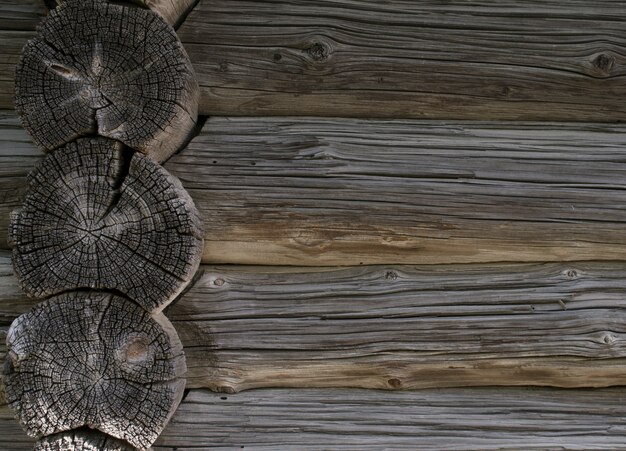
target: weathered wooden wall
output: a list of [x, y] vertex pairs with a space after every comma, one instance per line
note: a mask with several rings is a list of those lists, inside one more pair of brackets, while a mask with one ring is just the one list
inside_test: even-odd
[[[287, 1], [201, 0], [178, 31], [202, 84], [201, 114], [209, 116], [199, 136], [165, 165], [191, 192], [207, 228], [203, 265], [194, 285], [166, 312], [180, 332], [189, 362], [188, 395], [155, 449], [384, 449], [623, 449], [625, 388], [626, 380], [626, 204], [626, 127], [624, 45], [626, 2], [542, 1], [473, 4], [463, 1]], [[46, 12], [41, 0], [0, 0], [0, 109], [0, 178], [0, 271], [0, 355], [9, 323], [34, 304], [22, 295], [10, 270], [6, 236], [9, 214], [26, 192], [26, 175], [41, 157], [12, 111], [14, 68], [22, 47]], [[32, 444], [2, 405], [0, 409], [0, 449], [28, 449]], [[509, 385], [540, 385], [571, 388], [528, 388]]]
[[[165, 167], [179, 177], [197, 204], [206, 226], [204, 261], [208, 263], [318, 265], [457, 263], [508, 261], [620, 260], [626, 258], [625, 159], [626, 126], [605, 124], [384, 121], [305, 118], [211, 118], [188, 147], [168, 161]], [[25, 190], [25, 176], [41, 155], [9, 113], [0, 116], [1, 144], [5, 149], [0, 168], [0, 246], [6, 247], [6, 231], [9, 211], [19, 205]]]
[[[384, 449], [421, 450], [564, 450], [595, 450], [622, 449], [626, 432], [626, 389], [572, 390], [513, 388], [486, 389], [456, 389], [391, 392], [368, 390], [305, 390], [273, 389], [229, 395], [218, 394], [202, 390], [191, 390], [174, 417], [154, 446], [155, 451], [175, 450], [184, 451], [203, 449], [219, 450], [250, 449], [271, 451], [279, 449], [316, 450], [379, 450]], [[33, 443], [17, 427], [6, 407], [0, 407], [0, 441], [11, 444], [10, 449], [16, 451], [31, 449]]]
[[[547, 0], [527, 2], [503, 1], [491, 4], [474, 4], [463, 1], [429, 1], [395, 0], [383, 3], [373, 0], [332, 0], [315, 2], [300, 0], [254, 2], [243, 0], [201, 0], [178, 31], [198, 74], [203, 94], [200, 113], [211, 115], [289, 115], [438, 118], [602, 121], [625, 120], [624, 51], [623, 26], [626, 16], [623, 1]], [[45, 11], [39, 0], [14, 1], [4, 0], [0, 5], [0, 54], [0, 108], [11, 108], [13, 93], [13, 67], [20, 49]]]
[[[623, 384], [626, 380], [626, 263], [578, 263], [574, 265], [558, 264], [418, 266], [375, 266], [334, 269], [278, 267], [203, 266], [193, 287], [166, 311], [185, 347], [188, 363], [187, 387], [229, 392], [266, 387], [353, 387], [383, 389], [413, 389], [439, 387], [499, 385], [545, 385], [561, 387], [597, 387]], [[7, 328], [13, 319], [35, 304], [21, 294], [10, 272], [9, 255], [0, 255], [0, 286], [6, 295], [0, 307], [0, 327]]]

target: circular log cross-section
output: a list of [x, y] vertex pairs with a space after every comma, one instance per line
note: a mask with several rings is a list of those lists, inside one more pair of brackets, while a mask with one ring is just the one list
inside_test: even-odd
[[111, 4], [101, 0], [68, 0], [51, 12], [38, 28], [39, 34], [25, 45], [16, 73], [16, 109], [21, 116], [23, 125], [31, 134], [35, 142], [45, 150], [53, 150], [81, 136], [97, 134], [118, 140], [160, 162], [166, 159], [184, 145], [195, 128], [199, 90], [190, 61], [174, 30], [160, 17], [148, 10]]
[[128, 149], [116, 141], [101, 138], [82, 138], [47, 155], [29, 176], [30, 189], [21, 208], [13, 212], [9, 229], [9, 241], [13, 248], [13, 264], [16, 275], [24, 291], [31, 297], [41, 298], [76, 289], [101, 289], [121, 292], [149, 311], [159, 311], [178, 295], [192, 278], [200, 262], [202, 251], [201, 222], [192, 200], [177, 179], [152, 160]]
[[125, 442], [107, 435], [98, 431], [84, 428], [79, 430], [63, 432], [43, 438], [36, 443], [34, 447], [34, 451], [135, 451], [135, 447], [131, 446]]
[[151, 314], [124, 298], [100, 292], [74, 292], [49, 299], [14, 321], [7, 335], [8, 351], [5, 364], [4, 379], [7, 400], [29, 435], [41, 437], [86, 426], [125, 441], [138, 448], [148, 448], [157, 438], [182, 398], [185, 381], [181, 378], [186, 370], [182, 345], [173, 327], [162, 313]]

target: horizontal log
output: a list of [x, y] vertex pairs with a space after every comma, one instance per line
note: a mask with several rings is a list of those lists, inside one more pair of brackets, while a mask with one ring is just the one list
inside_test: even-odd
[[[204, 263], [299, 265], [417, 264], [516, 261], [626, 260], [625, 155], [626, 125], [595, 124], [398, 121], [296, 118], [217, 118], [209, 118], [202, 131], [187, 148], [167, 162], [165, 168], [179, 177], [193, 198], [205, 223]], [[0, 247], [5, 247], [9, 212], [20, 204], [26, 190], [25, 177], [41, 156], [10, 112], [0, 115]]]
[[[5, 0], [0, 5], [0, 30], [5, 31], [22, 31], [33, 32], [41, 20], [48, 12], [43, 0]], [[0, 39], [0, 47], [7, 43], [2, 39]]]
[[23, 47], [29, 39], [35, 36], [35, 30], [37, 25], [46, 14], [47, 10], [43, 0], [11, 0], [0, 3], [0, 109], [10, 109], [14, 108], [15, 74], [16, 66]]
[[[591, 3], [584, 0], [531, 2], [501, 1], [496, 6], [469, 4], [463, 0], [416, 2], [409, 0], [376, 1], [334, 0], [313, 3], [303, 0], [253, 2], [245, 0], [200, 1], [178, 31], [197, 72], [202, 90], [201, 115], [292, 115], [474, 119], [617, 121], [626, 119], [626, 107], [621, 100], [626, 95], [623, 30], [626, 14], [621, 2], [601, 0]], [[0, 29], [33, 31], [36, 18], [44, 14], [43, 1], [28, 0], [23, 6], [0, 6]], [[12, 108], [12, 83], [0, 84], [0, 107]], [[6, 51], [7, 42], [2, 44], [3, 64], [14, 65], [14, 53]], [[1, 75], [12, 79], [12, 68]], [[6, 40], [4, 30], [0, 42]]]
[[[28, 40], [35, 36], [35, 33], [31, 31], [17, 31], [0, 29], [0, 108], [6, 109], [10, 109], [14, 108], [15, 79], [15, 70], [21, 54], [21, 50]], [[4, 22], [0, 18], [0, 23]]]
[[624, 191], [626, 176], [625, 126], [621, 125], [533, 123], [454, 123], [333, 119], [211, 118], [190, 145], [166, 164], [166, 168], [180, 178], [204, 218], [206, 229], [204, 262], [248, 264], [328, 265], [454, 263], [507, 261], [617, 260], [626, 258], [626, 215]]
[[[377, 266], [342, 268], [322, 268], [202, 266], [194, 285], [165, 311], [181, 337], [187, 358], [187, 387], [233, 392], [262, 387], [353, 387], [395, 390], [458, 386], [507, 385], [537, 385], [567, 387], [599, 387], [626, 384], [626, 262], [580, 262], [573, 266], [560, 263], [428, 266]], [[6, 328], [12, 319], [35, 304], [32, 300], [10, 296], [0, 302], [0, 327]], [[1, 292], [14, 293], [16, 281], [8, 276], [1, 278]], [[6, 253], [0, 260], [6, 275], [9, 259]]]
[[178, 31], [196, 68], [202, 89], [201, 113], [216, 115], [296, 115], [413, 118], [610, 121], [626, 119], [626, 108], [620, 100], [626, 96], [623, 29], [626, 16], [623, 4], [605, 0], [597, 2], [548, 0], [522, 3], [512, 0], [498, 2], [497, 6], [469, 4], [463, 0], [417, 2], [410, 0], [394, 0], [386, 2], [352, 0], [312, 2], [301, 0], [261, 2], [223, 0], [199, 2]]
[[[626, 389], [574, 390], [504, 388], [420, 390], [394, 393], [362, 390], [299, 390], [277, 389], [256, 391], [226, 396], [201, 390], [191, 390], [154, 446], [154, 450], [181, 450], [204, 449], [227, 450], [244, 448], [258, 450], [292, 449], [305, 450], [378, 450], [382, 449], [435, 450], [538, 449], [557, 449], [561, 450], [622, 449], [626, 432]], [[0, 448], [18, 451], [32, 449], [32, 442], [20, 430], [4, 406], [0, 411]]]

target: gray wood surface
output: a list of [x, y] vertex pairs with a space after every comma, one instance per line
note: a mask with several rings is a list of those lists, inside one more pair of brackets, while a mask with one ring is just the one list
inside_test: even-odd
[[626, 3], [621, 1], [549, 0], [522, 2], [511, 0], [492, 2], [391, 0], [386, 2], [371, 0], [328, 0], [312, 3], [306, 0], [265, 1], [201, 0], [178, 31], [198, 72], [203, 94], [200, 110], [203, 114], [288, 115], [442, 118], [574, 120], [613, 121], [626, 118], [626, 108], [621, 100], [626, 95], [624, 56], [624, 24], [626, 20]]
[[210, 118], [200, 133], [183, 152], [170, 159], [165, 168], [180, 178], [204, 218], [206, 229], [204, 262], [226, 263], [310, 265], [349, 265], [389, 263], [461, 263], [499, 261], [617, 260], [626, 258], [626, 215], [624, 190], [626, 178], [626, 129], [623, 125], [542, 123], [493, 123], [401, 121], [302, 118], [216, 118]]
[[[211, 449], [222, 450], [248, 449], [257, 450], [384, 450], [392, 449], [417, 450], [560, 450], [623, 449], [626, 430], [626, 389], [572, 390], [509, 388], [419, 390], [412, 392], [386, 392], [370, 390], [297, 390], [277, 389], [253, 391], [232, 395], [217, 394], [201, 390], [191, 390], [152, 449], [185, 451]], [[13, 420], [5, 406], [0, 411], [0, 448], [18, 451], [31, 449], [32, 445]]]
[[[597, 387], [623, 384], [626, 367], [626, 262], [580, 263], [573, 265], [556, 263], [542, 264], [419, 266], [382, 266], [338, 268], [203, 266], [194, 286], [164, 311], [179, 333], [188, 361], [187, 387], [207, 387], [215, 391], [232, 392], [261, 387], [357, 387], [395, 390], [434, 387], [496, 385], [543, 385], [565, 387]], [[1, 277], [2, 291], [10, 294], [0, 302], [0, 327], [6, 328], [14, 317], [29, 309], [35, 302], [16, 295], [16, 281], [7, 275]], [[10, 261], [6, 252], [0, 260], [5, 275]]]
[[34, 37], [36, 27], [47, 12], [43, 0], [0, 0], [0, 108], [14, 108], [15, 70], [22, 48], [30, 38]]
[[116, 290], [149, 311], [160, 311], [179, 294], [192, 279], [200, 263], [203, 248], [201, 220], [191, 198], [178, 181], [147, 155], [129, 150], [118, 141], [102, 137], [78, 139], [48, 154], [29, 174], [29, 191], [22, 206], [12, 212], [9, 230], [9, 241], [13, 248], [13, 268], [23, 290], [31, 297], [44, 298], [58, 293], [81, 289]]
[[[465, 1], [430, 1], [394, 0], [382, 3], [374, 0], [283, 1], [201, 0], [178, 30], [198, 74], [202, 90], [201, 115], [293, 115], [383, 117], [613, 121], [626, 119], [626, 108], [621, 100], [626, 96], [623, 29], [626, 18], [626, 5], [623, 1], [548, 0], [524, 2], [509, 0], [492, 3], [472, 4]], [[36, 16], [44, 13], [43, 1], [31, 0], [17, 8], [17, 0], [0, 2], [0, 29], [33, 31]], [[11, 108], [13, 56], [9, 56], [0, 86], [0, 107]], [[1, 43], [3, 54], [14, 55], [5, 51], [12, 45]], [[0, 43], [11, 34], [3, 30]]]
[[12, 323], [6, 341], [8, 352], [3, 367], [3, 377], [6, 399], [29, 435], [38, 438], [82, 427], [96, 429], [127, 442], [140, 449], [146, 449], [152, 445], [179, 404], [184, 394], [186, 366], [181, 342], [172, 325], [162, 313], [149, 313], [137, 304], [124, 297], [96, 291], [91, 293], [74, 291], [50, 298]]
[[15, 106], [21, 117], [23, 126], [28, 130], [36, 144], [44, 150], [51, 151], [80, 137], [99, 135], [114, 139], [161, 162], [184, 146], [196, 125], [199, 90], [191, 63], [175, 31], [150, 10], [108, 3], [97, 0], [84, 0], [77, 2], [66, 2], [51, 11], [38, 27], [38, 35], [24, 46], [16, 71]]
[[[626, 258], [626, 214], [624, 190], [626, 186], [626, 126], [605, 124], [445, 122], [302, 118], [209, 118], [199, 136], [164, 166], [181, 180], [197, 206], [206, 228], [203, 261], [207, 263], [325, 265], [456, 263], [508, 261], [618, 260]], [[9, 212], [20, 204], [25, 191], [25, 176], [40, 156], [9, 111], [0, 116], [0, 247], [5, 248]]]

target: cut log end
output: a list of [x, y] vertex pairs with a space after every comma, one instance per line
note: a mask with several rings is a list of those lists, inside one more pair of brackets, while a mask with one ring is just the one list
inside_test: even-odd
[[8, 353], [4, 373], [7, 400], [25, 429], [32, 436], [41, 437], [83, 427], [93, 428], [140, 448], [147, 448], [154, 442], [180, 402], [184, 389], [185, 361], [181, 343], [172, 326], [161, 313], [151, 315], [127, 299], [112, 294], [79, 292], [55, 297], [42, 303], [16, 320], [10, 328], [7, 338]]
[[34, 451], [135, 451], [136, 448], [121, 440], [114, 438], [96, 430], [92, 430], [85, 428], [79, 430], [63, 432], [46, 437], [37, 442], [34, 447]]
[[200, 262], [202, 253], [202, 225], [192, 200], [177, 179], [147, 157], [124, 148], [121, 144], [106, 138], [82, 138], [48, 155], [29, 176], [30, 189], [23, 206], [12, 215], [9, 233], [13, 249], [13, 261], [15, 272], [25, 292], [32, 297], [43, 298], [66, 291], [80, 289], [101, 289], [121, 292], [149, 311], [159, 311], [175, 298], [191, 280]]
[[38, 35], [25, 46], [16, 73], [16, 109], [21, 116], [23, 125], [31, 134], [35, 142], [44, 150], [53, 150], [81, 136], [96, 134], [116, 139], [160, 162], [165, 160], [180, 148], [191, 136], [196, 124], [199, 90], [190, 61], [174, 30], [162, 19], [150, 11], [111, 4], [98, 0], [69, 0], [56, 7], [41, 24]]

